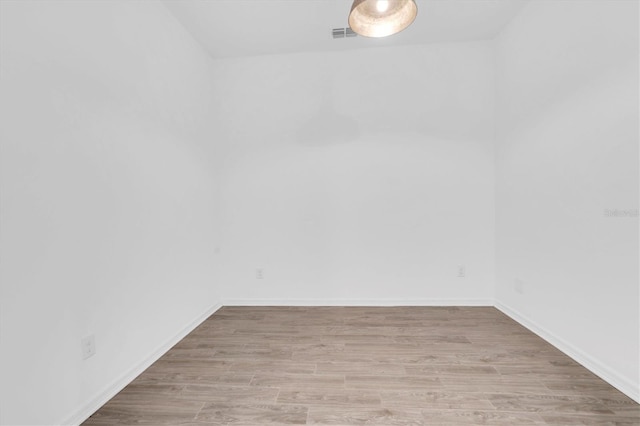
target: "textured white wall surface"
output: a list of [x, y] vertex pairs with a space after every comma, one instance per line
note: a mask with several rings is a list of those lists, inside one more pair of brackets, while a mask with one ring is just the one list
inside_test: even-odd
[[[211, 60], [159, 2], [110, 1], [104, 2], [1, 2], [0, 158], [1, 178], [0, 324], [1, 424], [60, 424], [96, 398], [207, 311], [219, 297], [214, 281], [218, 176], [211, 140], [212, 91]], [[80, 338], [94, 333], [97, 354], [83, 361]]]
[[640, 398], [640, 334], [638, 221], [639, 179], [638, 143], [639, 139], [638, 1], [534, 1], [529, 4], [497, 40], [498, 134], [496, 147], [497, 301], [539, 329], [556, 344], [636, 399]]
[[[315, 54], [277, 55], [217, 61], [218, 100], [222, 101], [220, 128], [229, 144], [222, 189], [223, 281], [230, 286], [226, 298], [266, 302], [309, 299], [329, 303], [390, 300], [399, 303], [491, 303], [494, 278], [494, 192], [493, 157], [495, 85], [493, 48], [489, 41]], [[466, 278], [457, 278], [458, 264], [466, 265]], [[254, 269], [263, 268], [264, 280], [256, 281]]]

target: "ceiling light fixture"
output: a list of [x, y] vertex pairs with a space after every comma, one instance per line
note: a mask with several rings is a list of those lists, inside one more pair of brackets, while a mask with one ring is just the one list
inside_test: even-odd
[[368, 37], [385, 37], [399, 32], [405, 29], [415, 20], [417, 13], [417, 6], [414, 0], [354, 0], [348, 20], [350, 26], [357, 34]]

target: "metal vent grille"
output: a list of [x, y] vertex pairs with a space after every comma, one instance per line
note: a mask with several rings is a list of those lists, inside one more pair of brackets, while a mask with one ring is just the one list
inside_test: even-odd
[[351, 28], [347, 27], [348, 28], [336, 28], [332, 29], [332, 35], [334, 39], [339, 38], [352, 37], [356, 37], [357, 35]]

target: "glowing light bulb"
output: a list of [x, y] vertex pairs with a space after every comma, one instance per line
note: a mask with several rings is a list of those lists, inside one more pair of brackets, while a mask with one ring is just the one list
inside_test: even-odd
[[360, 35], [368, 37], [385, 37], [399, 32], [405, 29], [413, 22], [417, 15], [417, 6], [414, 0], [353, 0], [351, 11], [348, 18], [349, 26], [354, 32]]
[[378, 0], [376, 4], [376, 8], [378, 12], [383, 13], [387, 11], [389, 6], [389, 0]]

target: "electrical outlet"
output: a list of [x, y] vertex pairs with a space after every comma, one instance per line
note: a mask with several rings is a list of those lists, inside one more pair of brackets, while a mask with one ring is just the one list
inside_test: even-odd
[[87, 359], [91, 357], [96, 354], [95, 338], [93, 334], [81, 339], [81, 343], [83, 359]]
[[514, 281], [514, 289], [517, 293], [522, 294], [524, 294], [524, 283], [521, 279], [517, 278], [515, 278]]
[[457, 277], [465, 277], [466, 275], [466, 270], [464, 265], [458, 265], [457, 268]]
[[264, 279], [264, 270], [261, 268], [257, 268], [255, 271], [256, 279]]

